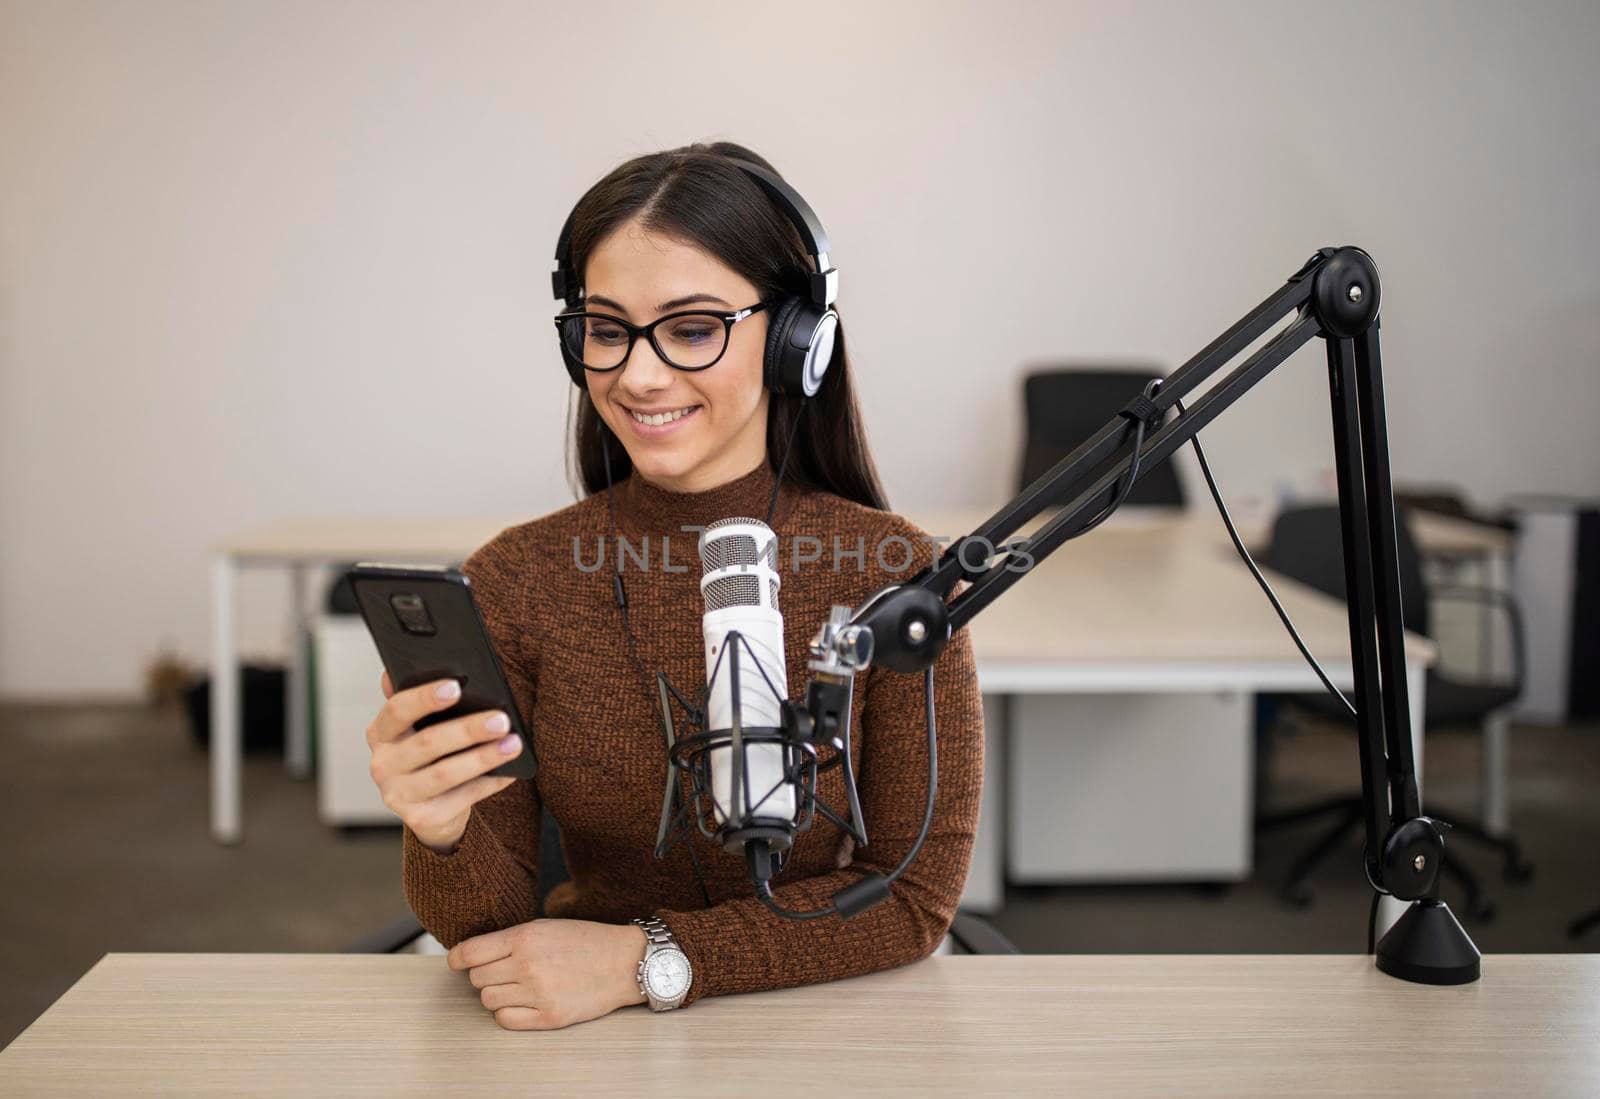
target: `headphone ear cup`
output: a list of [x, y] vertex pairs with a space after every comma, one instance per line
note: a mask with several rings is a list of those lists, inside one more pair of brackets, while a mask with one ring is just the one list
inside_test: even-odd
[[786, 297], [769, 315], [769, 319], [763, 361], [763, 381], [766, 388], [777, 395], [786, 392], [785, 361], [790, 332], [794, 326], [794, 321], [804, 302], [800, 297]]
[[798, 323], [806, 326], [807, 336], [803, 346], [795, 353], [797, 357], [793, 369], [792, 391], [810, 397], [819, 390], [832, 361], [838, 328], [838, 316], [832, 308], [819, 308], [807, 302], [806, 314]]
[[837, 331], [838, 318], [833, 309], [818, 306], [801, 297], [792, 297], [785, 300], [775, 313], [769, 326], [764, 368], [767, 388], [775, 393], [809, 397], [816, 393], [831, 362]]

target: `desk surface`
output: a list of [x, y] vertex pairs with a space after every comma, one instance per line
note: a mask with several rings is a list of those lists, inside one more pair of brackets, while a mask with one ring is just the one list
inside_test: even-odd
[[348, 1093], [449, 1095], [486, 1093], [711, 1095], [864, 1093], [889, 1088], [960, 1095], [1101, 1093], [1138, 1094], [1600, 1094], [1600, 955], [1503, 955], [1486, 957], [1480, 983], [1430, 989], [1385, 977], [1363, 956], [938, 956], [908, 967], [834, 984], [702, 1001], [685, 1011], [657, 1015], [638, 1007], [557, 1032], [501, 1031], [463, 975], [449, 971], [442, 958], [404, 955], [108, 954], [0, 1055], [5, 1094]]
[[1440, 555], [1510, 554], [1515, 541], [1512, 532], [1503, 528], [1414, 508], [1408, 515], [1413, 537], [1424, 552]]

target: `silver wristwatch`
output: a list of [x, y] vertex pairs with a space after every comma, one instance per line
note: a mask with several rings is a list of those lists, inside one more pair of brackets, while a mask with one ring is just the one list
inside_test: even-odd
[[641, 994], [646, 997], [652, 1010], [664, 1011], [679, 1007], [688, 993], [692, 979], [692, 968], [686, 955], [676, 942], [665, 924], [657, 917], [631, 920], [643, 930], [647, 939], [646, 953], [637, 968], [637, 979]]

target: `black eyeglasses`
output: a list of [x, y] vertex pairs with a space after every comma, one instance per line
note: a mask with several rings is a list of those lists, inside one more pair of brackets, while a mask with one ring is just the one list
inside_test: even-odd
[[769, 300], [732, 312], [688, 311], [669, 314], [641, 327], [614, 315], [584, 311], [563, 312], [554, 318], [564, 349], [590, 372], [606, 372], [617, 369], [626, 361], [637, 339], [643, 334], [662, 360], [679, 371], [701, 371], [715, 364], [726, 350], [732, 325], [774, 304]]

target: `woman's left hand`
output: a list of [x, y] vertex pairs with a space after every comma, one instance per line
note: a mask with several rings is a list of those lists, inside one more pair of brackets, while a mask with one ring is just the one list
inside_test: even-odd
[[635, 924], [616, 925], [569, 919], [540, 919], [463, 940], [448, 951], [448, 963], [453, 970], [466, 970], [485, 1007], [494, 1013], [498, 1025], [509, 1030], [551, 1030], [603, 1016], [620, 1007], [646, 1002], [638, 988], [636, 971], [646, 947], [645, 933]]

